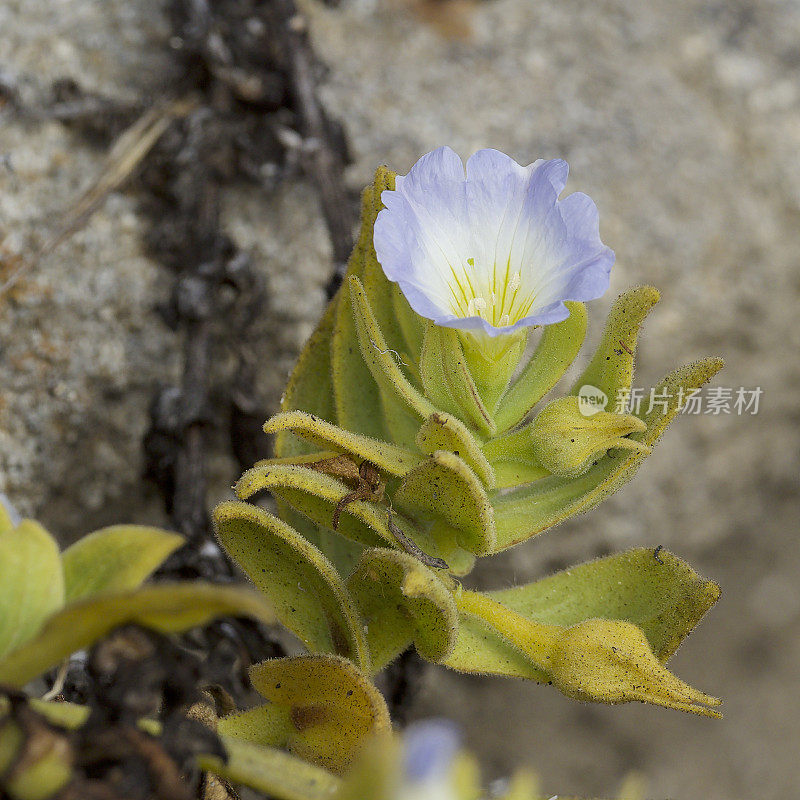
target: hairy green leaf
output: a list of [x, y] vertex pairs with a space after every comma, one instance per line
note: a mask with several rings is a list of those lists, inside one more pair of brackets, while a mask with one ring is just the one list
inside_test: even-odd
[[347, 656], [368, 669], [369, 655], [355, 606], [335, 568], [320, 551], [285, 523], [262, 509], [243, 502], [230, 501], [222, 503], [215, 508], [213, 516], [218, 538], [223, 547], [271, 602], [280, 621], [300, 638], [309, 649], [322, 652], [339, 653]]
[[348, 578], [347, 585], [358, 606], [367, 630], [367, 641], [370, 648], [374, 670], [379, 670], [414, 641], [417, 651], [425, 658], [432, 661], [441, 661], [450, 653], [455, 645], [458, 612], [451, 593], [433, 571], [410, 554], [388, 549], [371, 549], [365, 551], [354, 573]]
[[[719, 597], [719, 586], [698, 575], [689, 565], [667, 551], [639, 548], [569, 568], [536, 582], [486, 594], [510, 610], [539, 623], [568, 627], [588, 619], [600, 618], [632, 622], [643, 630], [653, 651], [662, 662], [666, 661]], [[455, 651], [444, 663], [460, 671], [515, 676], [546, 682], [550, 677], [524, 657], [522, 653], [484, 622], [467, 614], [460, 624]]]
[[445, 413], [435, 413], [424, 422], [416, 436], [416, 444], [423, 453], [431, 455], [438, 450], [447, 450], [462, 458], [475, 473], [487, 489], [494, 488], [496, 479], [492, 467], [482, 451], [478, 442], [463, 423], [457, 418]]
[[313, 655], [268, 660], [255, 665], [250, 670], [253, 686], [273, 705], [288, 709], [291, 726], [287, 727], [287, 740], [282, 743], [297, 755], [336, 772], [344, 772], [370, 736], [388, 734], [391, 730], [388, 710], [382, 696], [363, 672], [347, 659], [331, 655]]
[[135, 525], [117, 525], [99, 530], [80, 539], [63, 553], [62, 558], [65, 579], [66, 601], [71, 602], [101, 593], [127, 591], [137, 588], [162, 564], [167, 557], [184, 543], [184, 537], [155, 528]]
[[393, 475], [401, 477], [424, 459], [420, 455], [406, 448], [344, 430], [313, 415], [298, 411], [291, 411], [276, 415], [264, 424], [265, 433], [274, 433], [284, 430], [289, 430], [321, 449], [330, 449], [349, 454], [359, 460], [366, 460], [374, 464], [380, 469]]
[[590, 363], [574, 384], [571, 393], [576, 394], [582, 386], [589, 385], [599, 388], [613, 401], [618, 390], [630, 388], [633, 376], [634, 362], [639, 329], [647, 314], [659, 300], [659, 292], [654, 288], [649, 286], [633, 287], [618, 297], [609, 313], [601, 341]]
[[62, 606], [64, 601], [64, 579], [58, 547], [54, 539], [41, 525], [31, 520], [23, 520], [17, 527], [12, 527], [10, 520], [4, 520], [4, 525], [0, 530], [0, 659], [34, 637], [48, 616]]
[[137, 624], [166, 633], [177, 632], [205, 624], [215, 618], [226, 616], [249, 616], [264, 622], [273, 622], [275, 617], [272, 607], [263, 597], [251, 591], [238, 587], [195, 582], [183, 584], [161, 584], [119, 594], [94, 597], [71, 604], [49, 618], [35, 637], [0, 661], [0, 682], [20, 688], [77, 650], [85, 649], [117, 627], [127, 624]]
[[491, 551], [495, 542], [495, 524], [493, 510], [482, 484], [463, 459], [453, 453], [445, 451], [435, 451], [426, 461], [408, 473], [395, 494], [395, 501], [400, 507], [409, 511], [413, 518], [415, 514], [444, 520], [459, 531], [459, 543], [464, 549], [479, 555]]
[[235, 785], [244, 785], [277, 800], [330, 800], [340, 788], [341, 779], [326, 770], [311, 764], [306, 760], [278, 750], [264, 747], [229, 736], [223, 736], [222, 741], [228, 757], [225, 762], [217, 756], [205, 754], [198, 756], [197, 763], [202, 770], [211, 772]]

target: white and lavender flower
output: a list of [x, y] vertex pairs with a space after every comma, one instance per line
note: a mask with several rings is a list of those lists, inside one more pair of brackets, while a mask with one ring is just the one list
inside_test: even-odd
[[459, 749], [460, 737], [457, 726], [448, 720], [440, 719], [433, 719], [414, 723], [408, 727], [404, 733], [402, 783], [395, 795], [396, 800], [457, 800], [455, 788], [452, 782], [453, 761]]
[[579, 192], [558, 200], [567, 180], [568, 166], [564, 160], [539, 160], [525, 168], [498, 150], [484, 149], [469, 157], [465, 169], [459, 156], [449, 147], [442, 147], [422, 157], [405, 176], [398, 176], [395, 189], [382, 192], [384, 207], [378, 215], [373, 233], [376, 255], [388, 279], [397, 282], [414, 311], [438, 325], [487, 333], [490, 337], [511, 333], [523, 327], [553, 324], [569, 316], [564, 300], [587, 301], [601, 296], [607, 290], [615, 253], [600, 241], [598, 211], [591, 198]]

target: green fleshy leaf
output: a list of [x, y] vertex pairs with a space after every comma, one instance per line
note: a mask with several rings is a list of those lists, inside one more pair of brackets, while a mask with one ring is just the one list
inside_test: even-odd
[[330, 800], [340, 788], [341, 780], [328, 771], [309, 763], [305, 760], [279, 750], [264, 747], [224, 735], [222, 741], [228, 757], [227, 762], [216, 756], [205, 754], [198, 756], [197, 763], [201, 770], [210, 772], [235, 785], [244, 785], [277, 800]]
[[590, 363], [572, 387], [571, 393], [576, 395], [582, 386], [589, 385], [599, 388], [614, 402], [617, 392], [621, 389], [629, 389], [632, 383], [636, 348], [639, 329], [647, 314], [659, 300], [659, 293], [654, 287], [640, 286], [629, 290], [619, 296], [610, 310], [601, 341]]
[[719, 598], [720, 590], [717, 584], [701, 577], [685, 562], [668, 551], [637, 548], [625, 552], [579, 565], [530, 584], [488, 593], [491, 597], [524, 616], [546, 623], [569, 626], [589, 618], [621, 619], [633, 622], [643, 630], [654, 652], [661, 661], [666, 661], [677, 649], [681, 642]]
[[[591, 509], [631, 479], [646, 456], [642, 452], [611, 451], [580, 477], [572, 479], [551, 476], [530, 485], [497, 497], [493, 501], [497, 531], [497, 544], [494, 552], [505, 549], [528, 539], [577, 513]], [[679, 401], [683, 402], [688, 394], [712, 378], [722, 368], [722, 359], [707, 359], [683, 367], [665, 377], [656, 388], [657, 393], [665, 392], [669, 397], [666, 413], [656, 406], [650, 414], [640, 415], [647, 426], [646, 432], [631, 434], [630, 438], [650, 447], [654, 446], [669, 423], [680, 410]]]
[[313, 415], [297, 410], [276, 415], [264, 424], [265, 433], [276, 433], [283, 430], [289, 430], [321, 449], [331, 449], [350, 454], [360, 461], [366, 460], [374, 464], [380, 469], [393, 475], [401, 477], [423, 460], [419, 454], [399, 446], [344, 430]]
[[[331, 359], [331, 339], [333, 334], [336, 311], [335, 299], [327, 307], [316, 329], [305, 345], [292, 372], [281, 402], [282, 411], [301, 409], [320, 418], [332, 421], [336, 419]], [[281, 458], [309, 452], [314, 448], [288, 431], [282, 431], [277, 434], [275, 441], [275, 454]]]
[[101, 593], [129, 591], [138, 587], [165, 561], [167, 557], [184, 543], [184, 537], [155, 528], [133, 525], [118, 525], [105, 528], [83, 537], [65, 551], [62, 556], [65, 584], [66, 602], [72, 602]]
[[388, 280], [377, 259], [373, 244], [374, 222], [383, 205], [381, 195], [384, 190], [394, 190], [396, 174], [385, 167], [379, 167], [375, 174], [373, 185], [365, 191], [362, 204], [362, 233], [364, 244], [360, 260], [362, 265], [362, 271], [349, 273], [355, 275], [363, 284], [368, 300], [388, 347], [397, 354], [396, 358], [402, 365], [412, 383], [419, 383], [415, 365], [418, 360], [420, 351], [423, 322], [411, 308], [398, 286]]
[[[642, 629], [653, 651], [662, 663], [667, 660], [720, 596], [719, 586], [698, 575], [690, 566], [669, 552], [660, 549], [657, 559], [652, 549], [638, 548], [563, 570], [539, 581], [505, 590], [487, 592], [488, 596], [515, 612], [538, 623], [568, 627], [589, 619], [598, 618], [631, 622]], [[524, 657], [522, 653], [486, 624], [467, 614], [462, 620], [454, 653], [443, 663], [459, 671], [514, 676], [545, 682], [551, 677]]]
[[[402, 359], [407, 363], [412, 380], [418, 388], [422, 386], [418, 368], [423, 342], [425, 327], [425, 320], [414, 312], [397, 284], [391, 282], [390, 289], [394, 313], [403, 335], [403, 346], [399, 351], [401, 356], [408, 355]], [[366, 286], [368, 293], [370, 286]]]
[[243, 502], [229, 501], [218, 504], [213, 513], [216, 532], [221, 545], [272, 603], [278, 620], [297, 635], [310, 650], [345, 655], [368, 669], [369, 654], [355, 607], [335, 568], [321, 552], [285, 523], [262, 509]]
[[288, 738], [282, 744], [295, 754], [337, 773], [346, 770], [365, 743], [371, 736], [388, 734], [391, 730], [388, 710], [382, 696], [363, 672], [347, 659], [330, 655], [315, 655], [267, 660], [251, 667], [250, 674], [253, 685], [271, 704], [287, 708], [292, 725], [287, 730]]
[[[90, 707], [75, 703], [63, 701], [47, 701], [31, 697], [28, 701], [32, 709], [41, 714], [53, 725], [70, 730], [74, 730], [84, 726], [90, 715]], [[0, 700], [0, 710], [2, 706], [2, 700]]]
[[417, 650], [423, 658], [436, 662], [445, 658], [455, 646], [458, 612], [451, 593], [433, 571], [409, 554], [389, 549], [372, 549], [364, 552], [362, 559], [346, 583], [358, 606], [367, 630], [367, 641], [371, 652], [374, 670], [379, 670], [414, 641]]
[[0, 535], [0, 641], [0, 658], [13, 651], [35, 636], [46, 619], [64, 604], [64, 578], [58, 547], [54, 539], [41, 525], [31, 520], [24, 520], [15, 528], [4, 511]]
[[452, 653], [443, 661], [443, 665], [459, 672], [474, 674], [524, 678], [541, 683], [549, 682], [549, 675], [537, 667], [517, 648], [506, 640], [498, 632], [476, 617], [461, 612], [458, 628], [456, 644]]
[[297, 511], [281, 498], [275, 498], [279, 517], [296, 530], [305, 538], [320, 550], [331, 562], [342, 577], [351, 574], [364, 549], [364, 545], [353, 541], [341, 535], [315, 523], [306, 516]]
[[267, 623], [275, 621], [273, 609], [262, 596], [239, 587], [194, 582], [183, 584], [162, 584], [140, 588], [131, 592], [95, 597], [72, 604], [50, 617], [37, 636], [0, 661], [0, 683], [21, 687], [57, 664], [74, 652], [87, 648], [116, 628], [128, 624], [137, 624], [166, 633], [178, 632], [204, 624], [215, 618], [226, 616], [249, 616]]
[[462, 458], [476, 474], [487, 489], [494, 488], [496, 480], [492, 467], [481, 450], [478, 442], [463, 423], [457, 418], [445, 413], [437, 413], [432, 415], [424, 422], [416, 436], [416, 444], [423, 453], [431, 455], [438, 450], [446, 450], [454, 453]]
[[234, 737], [238, 740], [246, 741], [264, 747], [285, 747], [293, 734], [294, 728], [291, 717], [291, 706], [267, 703], [244, 711], [230, 714], [218, 720], [217, 729], [220, 735]]
[[342, 428], [378, 439], [388, 439], [383, 415], [375, 412], [383, 407], [379, 388], [361, 354], [350, 295], [344, 286], [336, 296], [335, 329], [331, 344], [331, 353], [336, 420]]
[[531, 359], [499, 402], [494, 421], [499, 431], [507, 430], [520, 422], [527, 414], [558, 381], [566, 371], [577, 355], [584, 341], [587, 323], [586, 307], [581, 303], [569, 301], [566, 305], [570, 311], [570, 316], [562, 322], [545, 327], [542, 337]]
[[460, 611], [481, 621], [524, 655], [535, 668], [548, 675], [551, 683], [566, 695], [572, 698], [612, 704], [639, 701], [714, 718], [722, 716], [713, 707], [720, 705], [720, 700], [695, 689], [672, 674], [655, 655], [642, 629], [628, 620], [593, 618], [583, 620], [567, 627], [540, 622], [520, 614], [488, 595], [471, 591], [460, 590], [454, 595]]
[[489, 436], [496, 432], [495, 424], [482, 400], [468, 365], [458, 331], [428, 323], [425, 334], [420, 367], [423, 384], [426, 394], [436, 404], [459, 419], [464, 419], [483, 435]]
[[355, 324], [362, 357], [377, 384], [385, 395], [399, 401], [402, 406], [422, 420], [437, 410], [410, 382], [403, 372], [394, 355], [390, 350], [371, 307], [365, 289], [356, 276], [350, 276], [349, 281], [350, 295], [354, 311]]
[[482, 484], [463, 459], [453, 453], [445, 451], [436, 451], [424, 462], [409, 473], [396, 491], [394, 499], [399, 507], [408, 510], [412, 518], [416, 516], [431, 519], [441, 519], [458, 530], [458, 545], [477, 555], [489, 553], [495, 545], [495, 524], [493, 510]]
[[361, 226], [359, 237], [349, 261], [345, 281], [335, 297], [334, 329], [331, 345], [331, 356], [336, 416], [335, 421], [343, 428], [380, 439], [387, 439], [383, 415], [375, 412], [383, 406], [380, 391], [361, 355], [348, 280], [351, 275], [364, 280], [367, 272], [371, 273], [370, 285], [379, 280], [375, 267], [375, 253], [372, 239], [375, 220], [381, 208], [380, 195], [383, 190], [394, 185], [394, 174], [385, 168], [378, 168], [373, 184], [365, 188], [362, 197]]
[[[331, 528], [335, 506], [353, 490], [334, 477], [309, 468], [286, 463], [262, 462], [261, 466], [255, 467], [245, 472], [234, 487], [240, 499], [247, 499], [260, 491], [267, 490], [280, 497], [301, 513], [317, 524]], [[366, 546], [379, 546], [394, 539], [389, 532], [385, 520], [385, 507], [368, 501], [359, 500], [347, 504], [342, 510], [337, 531], [340, 535]]]

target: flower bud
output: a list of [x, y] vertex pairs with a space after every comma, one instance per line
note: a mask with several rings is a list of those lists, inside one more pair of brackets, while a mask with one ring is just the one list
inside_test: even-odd
[[565, 629], [551, 652], [548, 668], [555, 686], [566, 695], [578, 699], [612, 704], [633, 701], [641, 701], [712, 717], [720, 717], [719, 713], [709, 708], [720, 704], [720, 700], [696, 690], [669, 672], [654, 655], [643, 631], [631, 622], [603, 619], [590, 619]]
[[598, 411], [588, 414], [584, 413], [577, 396], [567, 396], [554, 401], [545, 407], [533, 421], [530, 428], [533, 453], [542, 466], [554, 475], [573, 478], [585, 473], [593, 462], [605, 455], [608, 450], [615, 448], [634, 450], [648, 454], [651, 448], [635, 440], [627, 438], [628, 434], [644, 432], [646, 428], [645, 422], [633, 415]]

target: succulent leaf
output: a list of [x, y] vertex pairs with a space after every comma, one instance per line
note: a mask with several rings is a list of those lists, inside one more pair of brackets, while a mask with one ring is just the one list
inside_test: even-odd
[[267, 623], [273, 622], [275, 617], [272, 607], [261, 595], [242, 588], [197, 582], [182, 584], [160, 584], [117, 594], [97, 596], [73, 603], [50, 617], [35, 637], [0, 660], [0, 683], [21, 687], [57, 664], [72, 653], [87, 648], [115, 628], [130, 623], [138, 624], [166, 633], [176, 632], [202, 625], [215, 618], [225, 616], [249, 616]]
[[[287, 709], [290, 723], [286, 728], [286, 740], [280, 744], [300, 757], [337, 772], [345, 771], [370, 736], [388, 734], [391, 730], [388, 710], [382, 696], [367, 677], [350, 660], [332, 655], [313, 655], [267, 660], [251, 667], [250, 674], [253, 685], [272, 705]], [[223, 734], [236, 735], [236, 715], [223, 723]]]
[[4, 517], [0, 534], [0, 640], [0, 659], [34, 637], [48, 617], [63, 605], [65, 593], [63, 571], [57, 544], [53, 538], [43, 527], [33, 520], [23, 520], [15, 527], [3, 511]]
[[587, 619], [567, 627], [542, 623], [519, 614], [485, 594], [463, 591], [456, 597], [459, 609], [480, 619], [519, 651], [559, 689], [569, 697], [613, 704], [636, 700], [712, 717], [721, 716], [711, 708], [722, 702], [692, 688], [671, 674], [654, 655], [644, 633], [638, 626], [625, 620]]
[[635, 355], [639, 329], [647, 314], [659, 300], [660, 295], [657, 289], [649, 286], [633, 287], [620, 295], [612, 306], [608, 316], [601, 341], [591, 361], [573, 386], [571, 393], [576, 393], [583, 385], [590, 385], [601, 389], [609, 398], [613, 398], [618, 390], [630, 388], [632, 383]]
[[[571, 479], [552, 476], [493, 498], [497, 536], [495, 552], [513, 546], [538, 534], [577, 513], [589, 510], [631, 479], [646, 456], [645, 452], [612, 452], [600, 460], [580, 477]], [[722, 367], [722, 359], [707, 359], [683, 367], [665, 377], [654, 391], [663, 392], [669, 397], [666, 411], [656, 410], [640, 416], [648, 426], [645, 432], [632, 434], [631, 438], [650, 448], [658, 441], [664, 429], [680, 410], [681, 404], [680, 398], [710, 380]]]
[[495, 524], [492, 506], [480, 481], [463, 459], [453, 453], [444, 450], [434, 452], [428, 459], [406, 475], [393, 497], [399, 507], [407, 510], [411, 516], [420, 515], [433, 519], [440, 518], [458, 530], [458, 544], [465, 549], [478, 555], [490, 552], [495, 544]]
[[366, 635], [375, 670], [381, 669], [413, 641], [419, 654], [430, 661], [441, 661], [453, 649], [458, 621], [458, 612], [451, 592], [431, 570], [411, 555], [391, 549], [370, 549], [365, 551], [353, 574], [347, 579], [347, 585], [358, 606], [367, 631]]
[[169, 555], [183, 545], [184, 537], [155, 528], [135, 525], [116, 525], [99, 530], [80, 539], [62, 554], [67, 603], [102, 593], [127, 591], [137, 588], [164, 562]]
[[[487, 600], [500, 604], [503, 616], [512, 619], [516, 616], [547, 629], [567, 631], [587, 621], [600, 619], [628, 623], [640, 630], [655, 658], [664, 663], [719, 597], [719, 586], [702, 578], [684, 562], [669, 552], [640, 548], [573, 567], [533, 583], [505, 590], [486, 593]], [[545, 646], [536, 659], [526, 657], [523, 650], [484, 618], [463, 614], [454, 651], [444, 663], [460, 671], [516, 676], [544, 682], [554, 679], [548, 664], [551, 654], [549, 649], [560, 636], [546, 630]], [[641, 656], [641, 642], [634, 645]]]
[[487, 489], [495, 488], [496, 479], [493, 468], [480, 448], [480, 444], [461, 421], [456, 417], [443, 413], [434, 413], [421, 426], [416, 437], [416, 445], [424, 454], [431, 455], [438, 450], [447, 450], [461, 457], [475, 473]]
[[198, 756], [198, 765], [202, 770], [211, 772], [235, 785], [245, 785], [277, 800], [329, 800], [340, 789], [340, 779], [328, 771], [290, 754], [273, 748], [262, 747], [241, 739], [223, 735], [222, 740], [227, 756], [226, 760], [207, 754]]
[[355, 607], [336, 569], [320, 551], [285, 523], [260, 508], [242, 502], [230, 501], [221, 504], [214, 510], [214, 522], [220, 544], [236, 561], [260, 591], [270, 599], [280, 622], [297, 635], [311, 651], [343, 654], [368, 669], [369, 656]]

